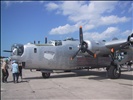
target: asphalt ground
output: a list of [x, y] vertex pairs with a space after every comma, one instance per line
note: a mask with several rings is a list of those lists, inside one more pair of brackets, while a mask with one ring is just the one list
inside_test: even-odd
[[120, 78], [118, 79], [110, 79], [106, 77], [106, 71], [102, 69], [93, 69], [88, 71], [86, 70], [76, 70], [73, 72], [64, 72], [66, 73], [60, 72], [61, 73], [57, 72], [51, 74], [50, 78], [46, 79], [43, 79], [40, 72], [34, 70], [32, 71], [23, 69], [23, 78], [22, 82], [19, 78], [19, 83], [13, 83], [12, 78], [12, 74], [9, 68], [9, 74], [8, 83], [2, 83], [1, 81], [1, 100], [133, 100], [133, 65], [131, 71], [127, 71], [126, 67], [122, 69], [122, 73]]

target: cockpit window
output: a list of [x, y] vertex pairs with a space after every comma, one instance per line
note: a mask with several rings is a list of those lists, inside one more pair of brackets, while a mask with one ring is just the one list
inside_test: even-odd
[[48, 43], [54, 46], [58, 46], [62, 45], [62, 41], [60, 40], [53, 40], [55, 41], [51, 41]]
[[17, 55], [21, 56], [23, 54], [24, 50], [24, 48], [22, 44], [14, 44], [11, 49], [12, 50], [12, 54], [10, 55]]

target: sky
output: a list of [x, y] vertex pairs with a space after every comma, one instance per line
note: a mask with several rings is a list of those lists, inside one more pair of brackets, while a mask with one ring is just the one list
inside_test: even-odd
[[49, 42], [49, 40], [62, 40], [68, 37], [72, 37], [76, 39], [79, 39], [79, 28], [81, 25], [83, 29], [84, 39], [87, 40], [91, 39], [98, 40], [105, 40], [110, 41], [114, 38], [122, 39], [126, 39], [133, 31], [133, 19], [132, 21], [133, 13], [133, 5], [132, 1], [1, 1], [1, 56], [10, 56], [10, 53], [6, 53], [2, 51], [5, 50], [11, 50], [11, 46], [15, 43], [24, 44], [26, 44], [30, 42], [32, 43], [35, 41], [39, 41], [44, 44], [44, 38], [47, 37]]

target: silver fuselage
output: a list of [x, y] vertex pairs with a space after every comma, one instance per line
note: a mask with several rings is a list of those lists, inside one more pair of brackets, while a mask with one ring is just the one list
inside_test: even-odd
[[[24, 48], [23, 53], [20, 57], [20, 55], [13, 55], [12, 54], [11, 59], [17, 60], [19, 62], [25, 62], [25, 68], [30, 69], [40, 69], [59, 70], [76, 69], [77, 67], [77, 60], [76, 58], [72, 60], [71, 59], [72, 55], [73, 55], [78, 51], [79, 47], [79, 41], [61, 41], [62, 44], [57, 46], [49, 44], [30, 44], [30, 43], [23, 46]], [[88, 45], [88, 49], [92, 51], [92, 52], [97, 54], [97, 57], [107, 55], [111, 54], [110, 53], [110, 48], [108, 46], [104, 46], [106, 45], [106, 42], [102, 41], [90, 41], [86, 40], [85, 43], [86, 41]], [[127, 49], [125, 49], [125, 51], [127, 50], [128, 54], [125, 58], [127, 59], [125, 60], [129, 60], [133, 59], [133, 48], [131, 47]], [[82, 54], [81, 52], [77, 55], [83, 55], [90, 56], [86, 53]], [[109, 45], [111, 45], [110, 43]]]

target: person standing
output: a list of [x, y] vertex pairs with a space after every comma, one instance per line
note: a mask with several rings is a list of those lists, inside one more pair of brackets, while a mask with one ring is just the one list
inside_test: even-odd
[[19, 71], [18, 65], [16, 61], [14, 60], [12, 63], [12, 70], [11, 68], [13, 76], [13, 81], [14, 83], [18, 83]]
[[7, 64], [8, 60], [6, 59], [4, 59], [2, 65], [2, 81], [3, 83], [7, 83], [7, 79], [9, 75], [8, 70], [8, 62]]
[[21, 78], [21, 82], [22, 80], [22, 63], [20, 63], [18, 65], [19, 71], [19, 75]]

